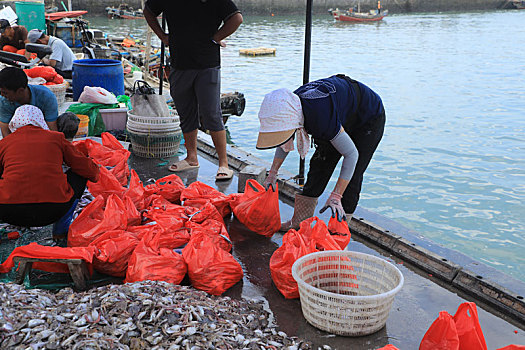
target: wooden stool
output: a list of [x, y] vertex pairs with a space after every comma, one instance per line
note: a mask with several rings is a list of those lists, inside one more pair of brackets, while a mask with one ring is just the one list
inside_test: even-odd
[[86, 265], [85, 261], [81, 259], [50, 259], [36, 258], [18, 257], [14, 257], [13, 261], [16, 263], [20, 263], [15, 283], [21, 284], [24, 282], [25, 276], [31, 272], [32, 268], [33, 262], [50, 262], [67, 264], [69, 271], [74, 283], [75, 287], [79, 290], [86, 290], [87, 286], [86, 284], [86, 280], [89, 279], [90, 275]]

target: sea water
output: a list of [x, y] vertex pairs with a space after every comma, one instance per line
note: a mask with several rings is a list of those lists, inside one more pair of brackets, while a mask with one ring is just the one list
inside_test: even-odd
[[[409, 14], [388, 16], [382, 22], [362, 24], [336, 23], [328, 14], [313, 16], [310, 80], [318, 79], [339, 73], [344, 73], [368, 85], [382, 97], [386, 109], [387, 121], [384, 137], [366, 173], [359, 205], [396, 221], [426, 237], [449, 248], [456, 249], [525, 282], [525, 61], [523, 46], [525, 42], [525, 11], [508, 10], [489, 12]], [[304, 48], [304, 16], [261, 16], [245, 16], [243, 24], [235, 34], [226, 40], [228, 46], [222, 50], [222, 92], [237, 91], [244, 93], [247, 108], [241, 117], [230, 116], [227, 126], [235, 144], [270, 162], [273, 156], [273, 151], [256, 151], [255, 146], [258, 128], [257, 112], [264, 95], [274, 89], [284, 87], [292, 90], [302, 84]], [[126, 33], [145, 39], [145, 22], [138, 20], [129, 21], [92, 18], [91, 26], [119, 36]], [[249, 57], [239, 55], [239, 48], [276, 47], [276, 56]], [[292, 153], [283, 165], [292, 173], [298, 173], [298, 156]], [[327, 190], [331, 191], [336, 179], [335, 175]]]

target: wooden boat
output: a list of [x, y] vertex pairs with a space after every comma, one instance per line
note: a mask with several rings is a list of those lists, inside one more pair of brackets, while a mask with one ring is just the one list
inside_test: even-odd
[[341, 10], [337, 9], [330, 12], [336, 21], [351, 22], [370, 22], [381, 21], [388, 14], [388, 10], [371, 10], [368, 12], [364, 12], [354, 11], [354, 9], [346, 10]]
[[88, 13], [88, 11], [63, 11], [61, 12], [46, 13], [45, 15], [45, 19], [51, 21], [58, 21], [64, 18], [73, 18], [81, 16]]
[[126, 4], [121, 4], [117, 7], [106, 7], [106, 11], [108, 15], [108, 17], [112, 18], [129, 19], [144, 19], [144, 17], [143, 13], [141, 9], [134, 9], [128, 5]]

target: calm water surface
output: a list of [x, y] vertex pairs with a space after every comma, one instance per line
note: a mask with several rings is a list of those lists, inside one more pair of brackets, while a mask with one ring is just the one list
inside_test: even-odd
[[[503, 11], [471, 13], [398, 15], [389, 16], [382, 23], [364, 24], [335, 23], [328, 15], [314, 16], [312, 41], [311, 80], [339, 73], [345, 73], [373, 88], [382, 97], [387, 113], [387, 123], [384, 138], [366, 173], [360, 206], [388, 217], [447, 247], [455, 249], [525, 281], [525, 61], [523, 54], [525, 11]], [[243, 91], [248, 102], [242, 118], [232, 117], [227, 124], [234, 143], [270, 162], [274, 152], [254, 150], [258, 126], [257, 112], [265, 93], [280, 87], [294, 89], [302, 84], [304, 32], [304, 16], [272, 17], [247, 16], [243, 25], [227, 42], [228, 46], [222, 50], [222, 91]], [[145, 38], [145, 23], [138, 20], [127, 21], [90, 18], [91, 26], [115, 34], [129, 34]], [[277, 55], [269, 57], [245, 57], [238, 54], [240, 48], [261, 47], [276, 47]], [[289, 171], [298, 173], [296, 154], [284, 163]]]

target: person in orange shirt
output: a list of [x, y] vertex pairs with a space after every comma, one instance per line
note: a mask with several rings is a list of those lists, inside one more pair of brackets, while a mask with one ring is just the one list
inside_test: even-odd
[[[31, 227], [45, 226], [55, 223], [53, 231], [54, 236], [66, 233], [74, 210], [85, 189], [87, 181], [97, 182], [99, 178], [99, 166], [76, 149], [74, 145], [66, 139], [62, 132], [50, 131], [41, 110], [32, 105], [23, 105], [17, 108], [9, 124], [11, 133], [0, 140], [0, 221], [18, 226]], [[71, 168], [64, 174], [62, 166], [63, 162]]]

